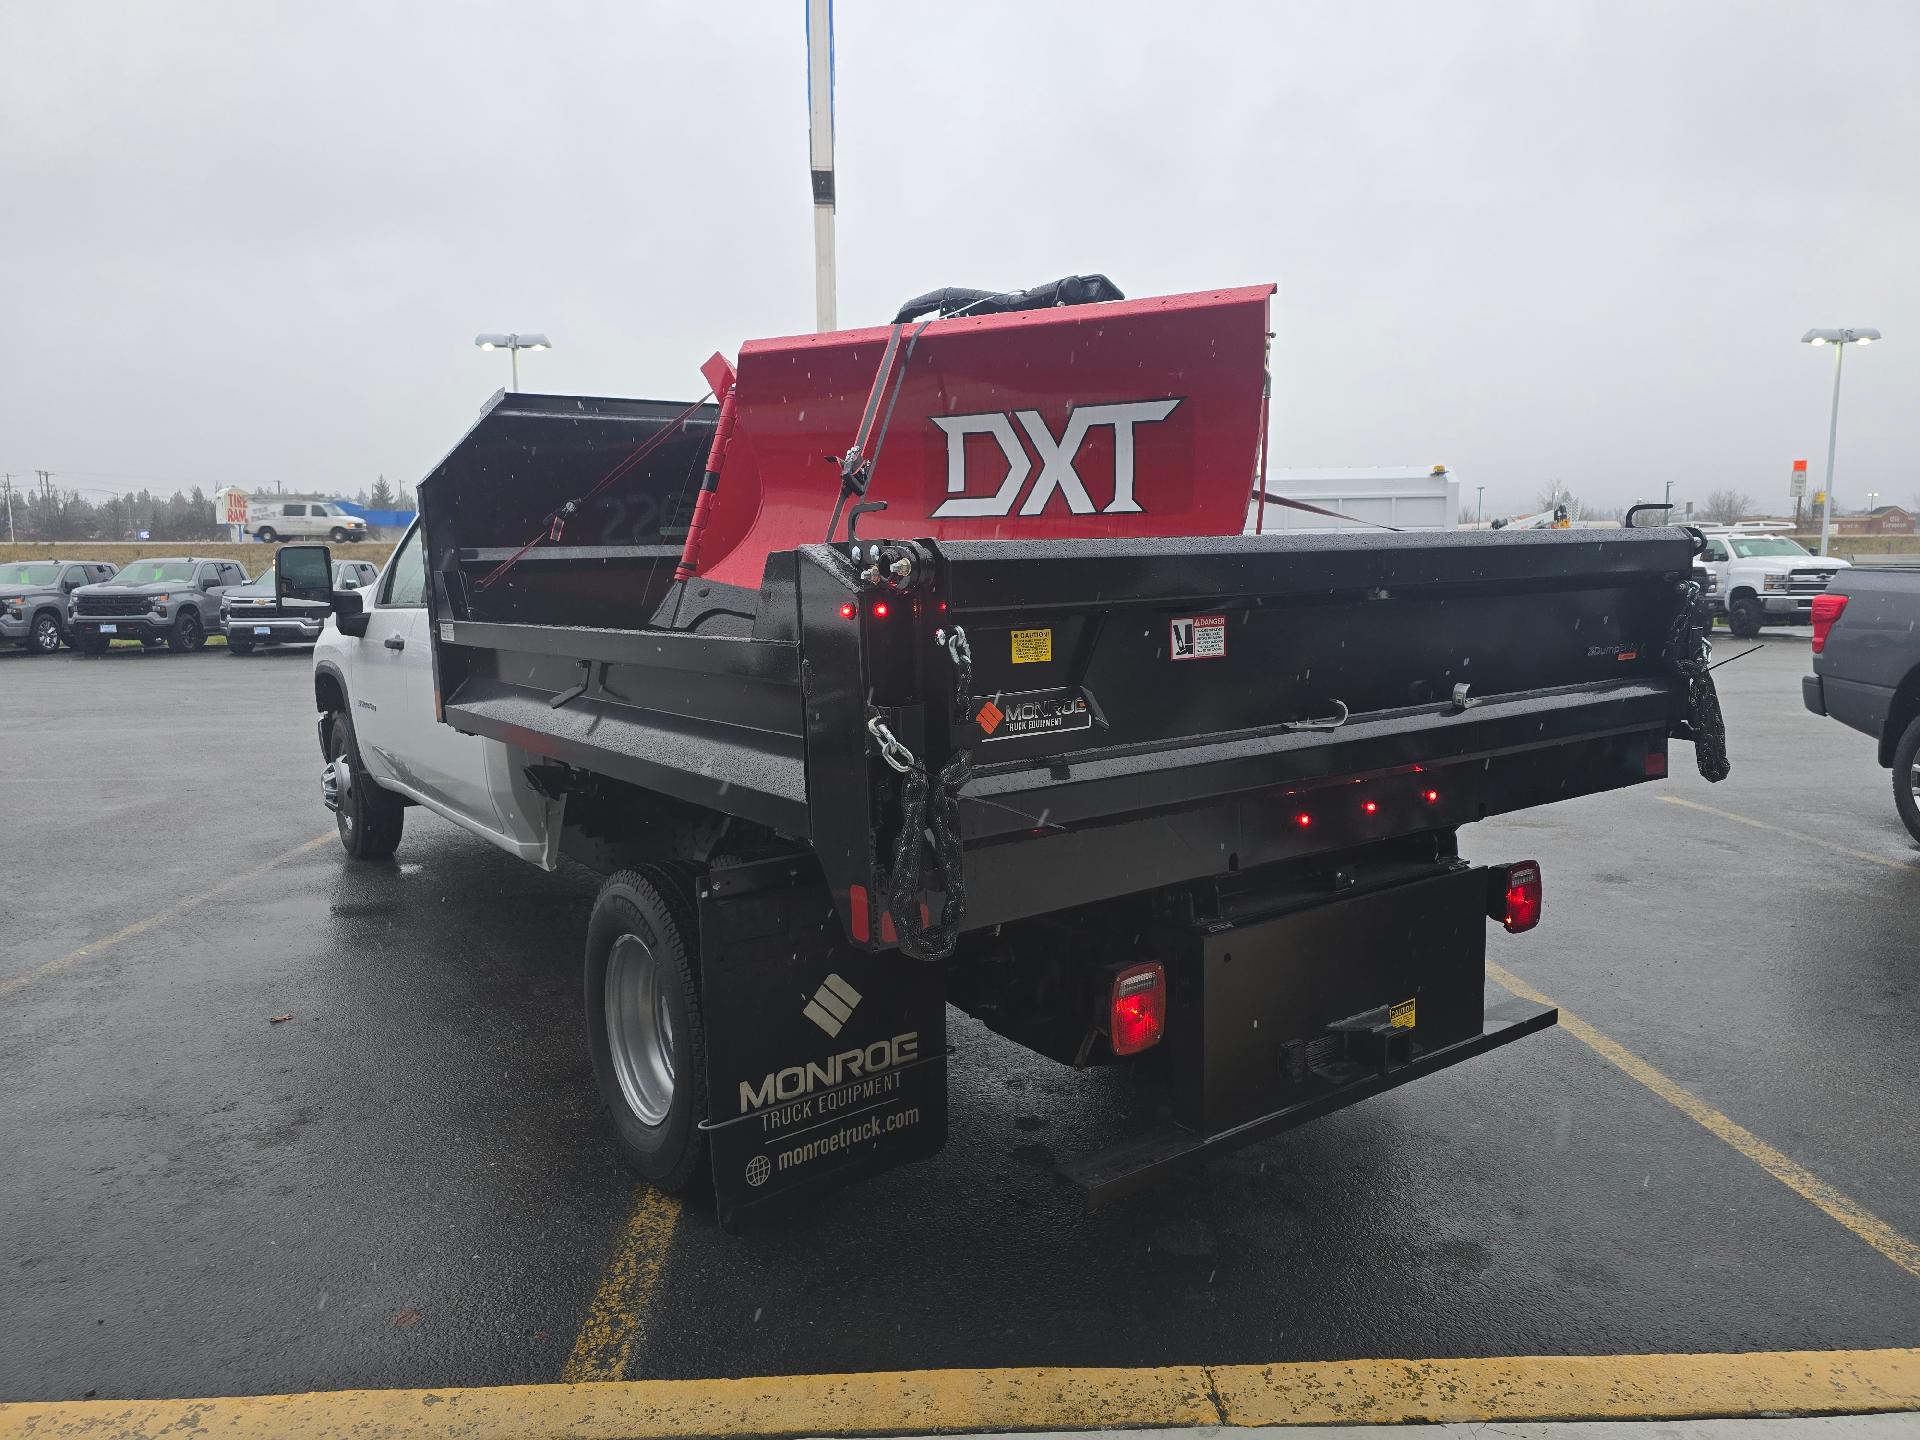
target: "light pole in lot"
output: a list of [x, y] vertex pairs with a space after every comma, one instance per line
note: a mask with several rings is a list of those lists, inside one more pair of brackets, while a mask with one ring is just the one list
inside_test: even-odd
[[512, 371], [512, 389], [517, 392], [518, 386], [517, 355], [522, 350], [545, 351], [551, 348], [548, 338], [541, 333], [521, 334], [484, 333], [477, 336], [474, 343], [485, 352], [504, 348], [510, 352]]
[[1801, 343], [1816, 346], [1832, 345], [1836, 355], [1822, 516], [1820, 555], [1828, 555], [1834, 504], [1833, 480], [1838, 411], [1845, 348], [1850, 344], [1867, 345], [1882, 338], [1879, 330], [1868, 327], [1811, 328], [1803, 335]]
[[1476, 526], [1484, 522], [1484, 484], [1477, 485], [1476, 522]]

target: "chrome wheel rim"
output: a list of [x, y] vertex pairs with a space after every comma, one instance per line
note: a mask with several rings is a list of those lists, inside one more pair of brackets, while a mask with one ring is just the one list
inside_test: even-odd
[[1909, 786], [1911, 793], [1920, 800], [1920, 760], [1916, 762], [1910, 769], [1909, 780]]
[[626, 1104], [641, 1123], [652, 1128], [664, 1123], [674, 1098], [673, 1026], [668, 1002], [667, 969], [639, 937], [630, 933], [617, 937], [610, 952], [605, 981], [606, 1028], [613, 1067]]
[[44, 616], [35, 623], [33, 633], [34, 643], [43, 653], [52, 653], [60, 647], [58, 624], [49, 617]]

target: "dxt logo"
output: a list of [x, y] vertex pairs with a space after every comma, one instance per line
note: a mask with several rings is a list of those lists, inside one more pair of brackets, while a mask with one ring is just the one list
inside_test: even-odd
[[[1034, 467], [1012, 424], [1016, 418], [1041, 461], [1040, 471], [1018, 507], [1020, 516], [1041, 516], [1057, 494], [1073, 514], [1093, 514], [1097, 509], [1073, 463], [1089, 433], [1095, 426], [1110, 426], [1113, 432], [1114, 478], [1112, 499], [1099, 514], [1141, 513], [1143, 507], [1135, 500], [1135, 426], [1163, 421], [1185, 397], [1158, 400], [1083, 406], [1070, 411], [1063, 433], [1056, 439], [1039, 412], [1031, 410], [931, 417], [947, 438], [947, 490], [949, 497], [931, 513], [934, 518], [1009, 516]], [[1006, 474], [992, 495], [968, 495], [966, 436], [987, 435], [998, 443], [1007, 464]]]

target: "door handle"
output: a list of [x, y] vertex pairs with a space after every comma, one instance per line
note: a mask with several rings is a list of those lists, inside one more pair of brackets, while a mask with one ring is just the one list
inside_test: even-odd
[[399, 651], [405, 648], [405, 639], [398, 636], [389, 636], [383, 642], [384, 646], [390, 650]]

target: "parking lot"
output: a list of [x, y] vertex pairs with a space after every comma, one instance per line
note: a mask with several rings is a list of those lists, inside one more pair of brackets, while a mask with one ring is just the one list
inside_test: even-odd
[[595, 878], [575, 868], [546, 875], [415, 809], [395, 865], [348, 865], [322, 808], [306, 654], [0, 658], [0, 804], [12, 850], [0, 903], [0, 1230], [8, 1239], [0, 1307], [0, 1400], [236, 1395], [318, 1390], [1020, 1366], [1203, 1366], [1346, 1359], [1877, 1349], [1920, 1335], [1920, 1076], [1906, 1058], [1920, 1011], [1913, 939], [1920, 870], [1867, 739], [1801, 709], [1806, 634], [1784, 631], [1719, 671], [1735, 773], [1709, 787], [1676, 741], [1673, 779], [1469, 827], [1469, 856], [1543, 862], [1547, 916], [1534, 934], [1489, 939], [1501, 976], [1564, 1007], [1567, 1024], [1090, 1214], [1051, 1181], [1050, 1161], [1114, 1119], [1109, 1083], [1038, 1060], [955, 1013], [953, 1139], [939, 1159], [842, 1192], [777, 1230], [724, 1237], [706, 1208], [657, 1200], [621, 1172], [582, 1044], [578, 957]]

